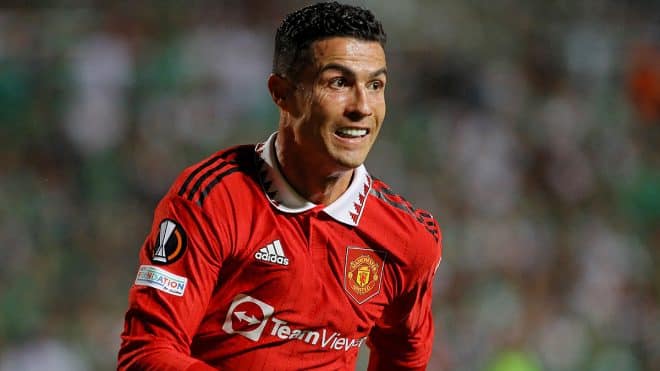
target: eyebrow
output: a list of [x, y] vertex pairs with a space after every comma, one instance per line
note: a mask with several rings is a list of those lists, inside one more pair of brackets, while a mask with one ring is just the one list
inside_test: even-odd
[[[329, 63], [321, 68], [319, 74], [324, 72], [324, 71], [333, 69], [338, 70], [345, 74], [354, 76], [357, 74], [353, 70], [341, 64], [335, 63]], [[382, 74], [383, 75], [387, 76], [387, 68], [383, 67], [369, 74], [369, 77], [372, 78], [376, 77]]]

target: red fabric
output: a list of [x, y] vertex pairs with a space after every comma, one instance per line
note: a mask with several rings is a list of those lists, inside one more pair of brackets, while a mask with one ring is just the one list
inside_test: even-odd
[[[433, 334], [433, 322], [431, 314], [432, 279], [441, 255], [440, 235], [437, 223], [429, 214], [414, 208], [380, 181], [374, 180], [357, 227], [341, 223], [327, 215], [320, 206], [298, 213], [283, 213], [270, 204], [259, 181], [260, 166], [253, 146], [242, 146], [216, 154], [224, 158], [205, 167], [198, 164], [184, 171], [155, 210], [153, 227], [139, 254], [139, 265], [152, 266], [187, 279], [183, 296], [177, 296], [149, 286], [135, 284], [131, 287], [119, 357], [119, 369], [180, 370], [229, 370], [354, 369], [359, 347], [368, 342], [372, 350], [371, 370], [424, 368], [430, 356]], [[173, 220], [184, 230], [187, 237], [186, 249], [179, 259], [169, 264], [158, 265], [151, 261], [163, 219]], [[278, 246], [284, 254], [271, 263], [256, 258], [261, 251], [273, 251]], [[357, 260], [355, 252], [364, 251], [363, 258]], [[360, 249], [347, 255], [348, 247]]]
[[200, 362], [193, 363], [192, 365], [188, 367], [185, 371], [217, 371], [217, 369], [206, 364], [200, 361]]

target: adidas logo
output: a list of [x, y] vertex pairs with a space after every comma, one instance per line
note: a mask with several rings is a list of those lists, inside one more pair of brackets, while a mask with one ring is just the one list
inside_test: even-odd
[[282, 249], [281, 244], [279, 240], [275, 240], [259, 250], [255, 253], [254, 257], [258, 260], [285, 266], [289, 266], [289, 259], [285, 255]]

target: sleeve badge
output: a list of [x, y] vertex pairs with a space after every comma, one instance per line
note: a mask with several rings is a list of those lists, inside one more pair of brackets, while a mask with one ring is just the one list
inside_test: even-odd
[[159, 232], [156, 239], [155, 246], [151, 259], [154, 264], [163, 265], [172, 263], [179, 259], [185, 252], [187, 244], [187, 237], [185, 232], [179, 224], [173, 220], [169, 219], [165, 219], [160, 223]]

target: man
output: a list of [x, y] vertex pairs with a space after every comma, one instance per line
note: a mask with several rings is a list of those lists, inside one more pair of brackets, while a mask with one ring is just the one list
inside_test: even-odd
[[119, 358], [119, 369], [152, 370], [353, 370], [359, 349], [366, 342], [371, 349], [369, 365], [370, 370], [425, 369], [432, 347], [431, 284], [441, 256], [440, 231], [431, 214], [415, 209], [383, 183], [368, 174], [363, 163], [380, 130], [385, 114], [384, 90], [387, 78], [383, 28], [369, 10], [335, 3], [323, 3], [301, 9], [287, 16], [277, 32], [272, 76], [268, 80], [268, 89], [280, 112], [278, 131], [262, 144], [237, 146], [220, 152], [184, 171], [157, 207], [152, 230], [140, 252], [137, 278], [131, 290]]

